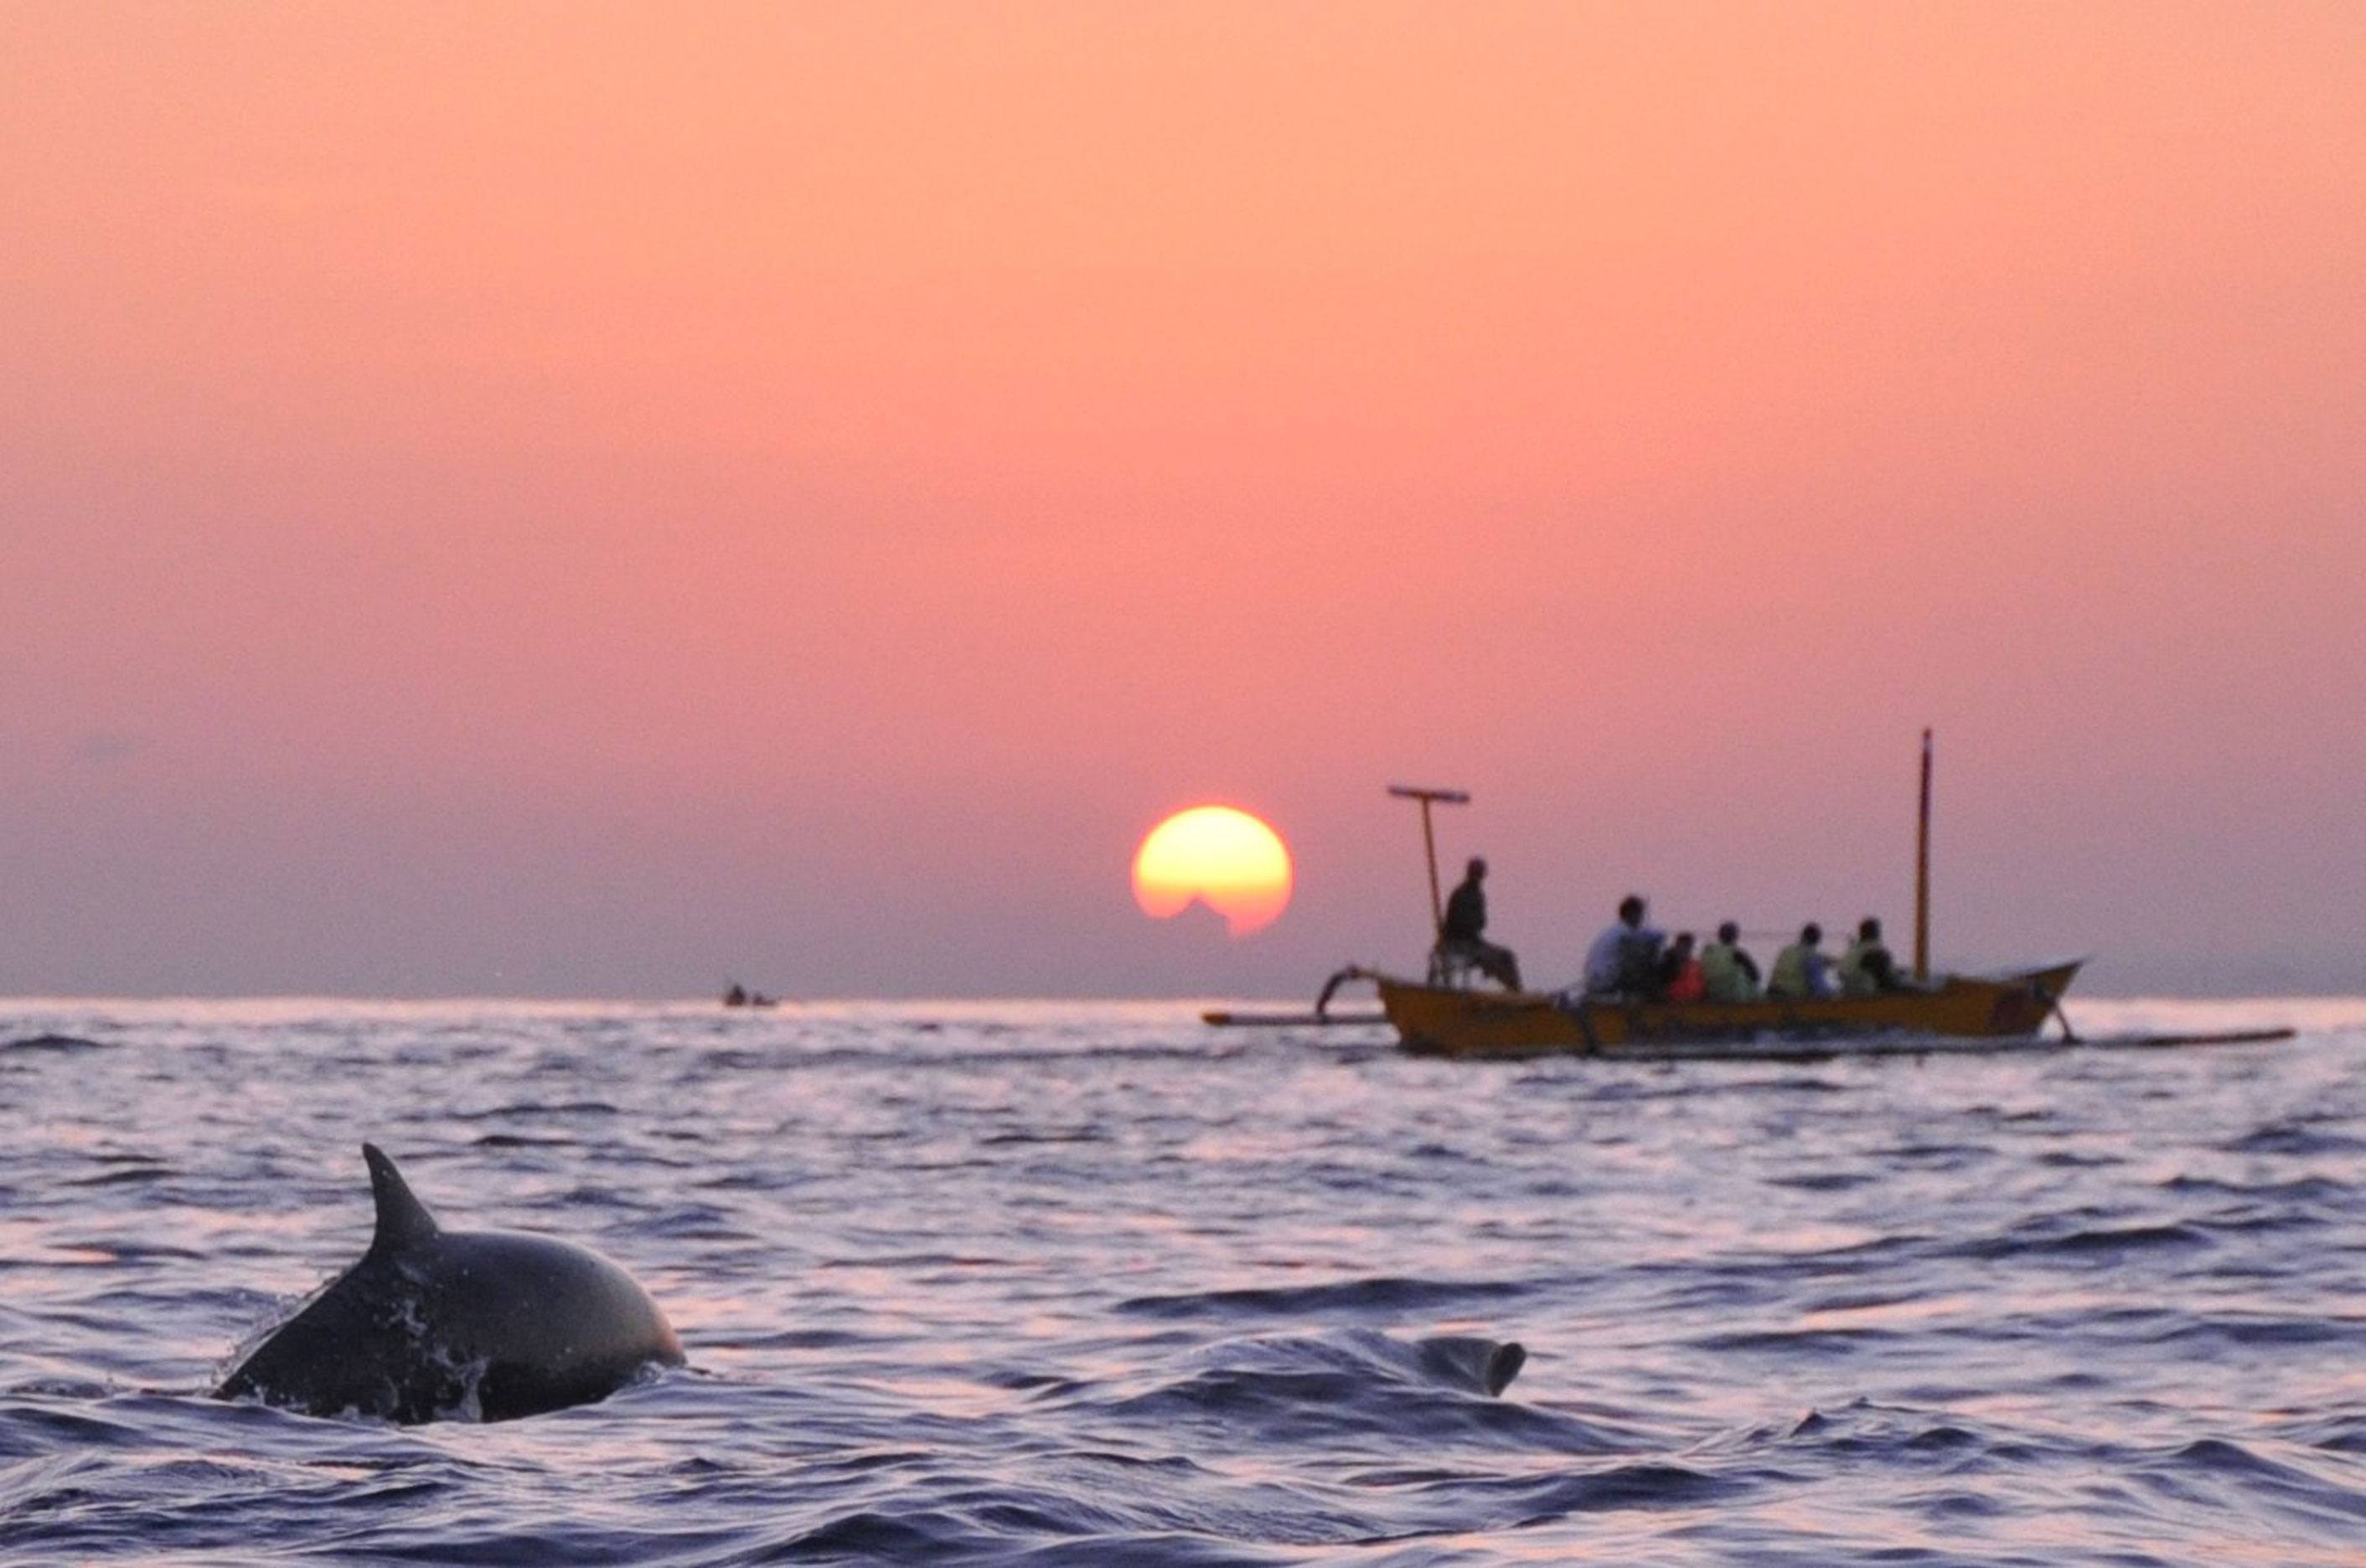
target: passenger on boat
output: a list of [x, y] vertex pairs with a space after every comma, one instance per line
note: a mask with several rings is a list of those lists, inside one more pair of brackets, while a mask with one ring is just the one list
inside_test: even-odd
[[1642, 896], [1630, 894], [1618, 905], [1618, 920], [1601, 934], [1589, 949], [1585, 962], [1583, 982], [1585, 994], [1596, 996], [1622, 995], [1646, 997], [1657, 993], [1660, 953], [1665, 939], [1663, 934], [1644, 924], [1648, 905]]
[[1769, 998], [1796, 999], [1829, 998], [1836, 993], [1828, 958], [1819, 948], [1823, 935], [1819, 924], [1811, 922], [1803, 926], [1798, 941], [1783, 948], [1778, 956], [1767, 986]]
[[1845, 996], [1869, 996], [1907, 988], [1884, 941], [1880, 920], [1868, 916], [1861, 922], [1857, 935], [1845, 951], [1838, 965], [1840, 991]]
[[1509, 991], [1522, 989], [1516, 958], [1511, 950], [1486, 939], [1482, 934], [1488, 921], [1482, 884], [1488, 869], [1484, 858], [1474, 857], [1468, 862], [1465, 879], [1454, 889], [1447, 902], [1437, 945], [1442, 954], [1466, 959]]
[[1756, 960], [1738, 944], [1739, 929], [1737, 923], [1729, 920], [1718, 926], [1717, 940], [1703, 949], [1701, 959], [1706, 998], [1710, 1002], [1729, 1002], [1753, 1001], [1760, 995], [1761, 975]]
[[1669, 1002], [1693, 1002], [1702, 1001], [1707, 992], [1703, 960], [1695, 952], [1696, 936], [1690, 932], [1680, 932], [1661, 959], [1659, 973], [1662, 996]]

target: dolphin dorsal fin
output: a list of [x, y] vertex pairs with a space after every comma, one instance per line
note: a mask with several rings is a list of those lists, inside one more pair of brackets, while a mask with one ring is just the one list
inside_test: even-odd
[[376, 1229], [369, 1251], [373, 1255], [398, 1253], [421, 1247], [436, 1237], [440, 1229], [432, 1213], [412, 1193], [391, 1159], [373, 1144], [364, 1143], [363, 1153], [371, 1176], [376, 1205]]

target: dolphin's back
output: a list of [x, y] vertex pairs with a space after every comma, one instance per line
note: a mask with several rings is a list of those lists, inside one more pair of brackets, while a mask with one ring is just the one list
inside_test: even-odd
[[411, 1424], [473, 1410], [487, 1420], [506, 1419], [601, 1399], [650, 1363], [682, 1364], [681, 1343], [656, 1304], [620, 1267], [589, 1249], [532, 1234], [446, 1232], [411, 1193], [389, 1159], [365, 1145], [378, 1212], [374, 1242], [362, 1259], [320, 1291], [242, 1361], [216, 1392], [220, 1398], [248, 1397], [320, 1416], [355, 1414]]
[[462, 1369], [422, 1342], [415, 1292], [400, 1271], [380, 1259], [366, 1258], [328, 1284], [244, 1359], [215, 1393], [219, 1398], [249, 1397], [320, 1417], [355, 1415], [411, 1423], [459, 1407], [468, 1393]]
[[423, 1282], [435, 1298], [425, 1308], [445, 1327], [450, 1347], [481, 1370], [475, 1390], [484, 1419], [499, 1420], [599, 1399], [628, 1381], [648, 1362], [680, 1366], [684, 1359], [677, 1336], [653, 1301], [620, 1267], [591, 1249], [535, 1236], [495, 1232], [444, 1235]]

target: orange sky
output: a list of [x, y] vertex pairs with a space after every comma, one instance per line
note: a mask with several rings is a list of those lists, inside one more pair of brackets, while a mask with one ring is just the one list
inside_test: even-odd
[[[1415, 820], [1389, 781], [1465, 787], [1443, 848], [1490, 856], [1497, 931], [1538, 980], [1565, 979], [1619, 893], [1640, 888], [1673, 924], [1906, 917], [1916, 735], [1939, 730], [1938, 951], [1944, 962], [2095, 951], [2099, 989], [2366, 986], [2366, 12], [2352, 5], [1125, 5], [76, 4], [0, 8], [0, 570], [13, 612], [0, 694], [0, 991], [703, 994], [729, 976], [794, 994], [1309, 994], [1339, 962], [1414, 962], [1425, 917]], [[1299, 882], [1289, 914], [1251, 940], [1134, 910], [1129, 858], [1161, 815], [1211, 800], [1259, 812], [1291, 843]]]

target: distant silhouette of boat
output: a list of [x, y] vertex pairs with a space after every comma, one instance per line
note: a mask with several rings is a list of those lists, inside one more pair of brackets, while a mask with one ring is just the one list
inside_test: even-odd
[[728, 987], [722, 999], [724, 1006], [734, 1008], [771, 1008], [778, 1005], [776, 1000], [759, 991], [751, 991], [733, 981]]

